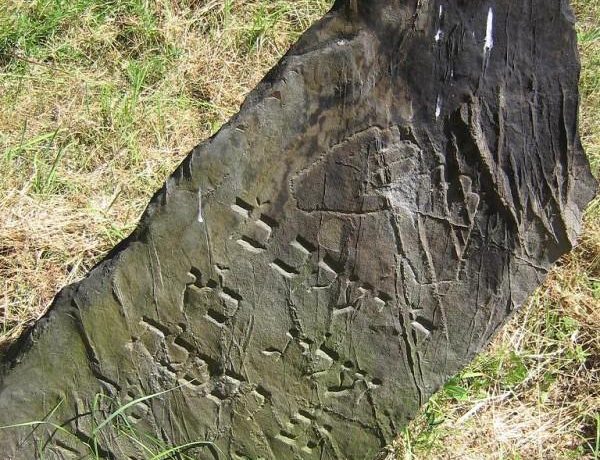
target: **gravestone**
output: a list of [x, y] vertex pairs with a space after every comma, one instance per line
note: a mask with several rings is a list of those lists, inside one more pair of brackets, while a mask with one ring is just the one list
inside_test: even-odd
[[3, 356], [0, 374], [0, 426], [41, 420], [48, 423], [0, 430], [2, 459], [79, 458], [95, 442], [99, 458], [136, 459], [148, 456], [132, 438], [147, 440], [146, 435], [169, 446], [198, 442], [187, 454], [198, 459], [373, 459], [399, 432], [436, 390], [471, 360], [542, 281], [554, 262], [574, 245], [581, 225], [582, 211], [596, 190], [577, 132], [579, 67], [573, 16], [566, 0], [337, 1], [329, 14], [310, 28], [248, 97], [238, 114], [212, 138], [196, 147], [153, 198], [136, 231], [112, 251], [84, 280], [61, 291], [48, 313]]

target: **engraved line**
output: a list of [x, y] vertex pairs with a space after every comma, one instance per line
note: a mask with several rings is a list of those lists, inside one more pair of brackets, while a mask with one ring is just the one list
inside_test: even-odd
[[241, 236], [243, 237], [236, 242], [243, 248], [248, 251], [257, 254], [265, 251], [265, 247], [255, 240], [251, 238], [246, 236]]
[[172, 334], [168, 327], [156, 321], [151, 318], [144, 316], [140, 322], [147, 328], [163, 338]]
[[298, 273], [296, 269], [279, 259], [277, 259], [269, 265], [277, 271], [282, 275], [287, 278], [291, 279], [298, 275]]

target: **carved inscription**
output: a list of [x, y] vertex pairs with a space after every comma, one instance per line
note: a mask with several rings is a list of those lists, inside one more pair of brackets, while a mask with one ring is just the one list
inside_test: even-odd
[[236, 242], [249, 252], [257, 254], [265, 251], [267, 245], [275, 228], [278, 225], [276, 221], [263, 212], [264, 205], [257, 202], [253, 205], [238, 197], [231, 206], [232, 211], [242, 218], [246, 226], [245, 233]]
[[[286, 258], [276, 258], [269, 263], [270, 267], [280, 276], [288, 280], [294, 280], [302, 274], [314, 276], [304, 276], [302, 280], [304, 286], [310, 290], [331, 289], [335, 281], [339, 282], [338, 288], [339, 292], [338, 299], [332, 306], [334, 316], [355, 314], [365, 301], [372, 302], [379, 313], [387, 307], [398, 307], [393, 295], [376, 289], [369, 284], [353, 278], [340, 279], [340, 275], [344, 272], [344, 267], [328, 251], [301, 235], [297, 235], [298, 236], [287, 244]], [[273, 230], [279, 226], [276, 220], [264, 213], [265, 204], [260, 205], [256, 199], [254, 205], [237, 197], [231, 207], [232, 211], [241, 216], [247, 225], [247, 232], [236, 242], [246, 250], [255, 254], [268, 252]], [[408, 324], [422, 340], [427, 340], [436, 328], [430, 320], [423, 316], [422, 310], [409, 310], [411, 320]], [[385, 185], [391, 183], [395, 175], [390, 173], [392, 166], [387, 163], [384, 168], [376, 170]], [[472, 196], [470, 182], [466, 180], [466, 188], [470, 198]], [[469, 217], [475, 212], [476, 207], [469, 207]], [[329, 211], [322, 211], [325, 215]]]
[[[144, 330], [140, 342], [154, 360], [163, 378], [173, 381], [185, 390], [206, 398], [220, 408], [225, 404], [235, 406], [236, 396], [244, 394], [243, 398], [254, 402], [249, 406], [254, 418], [271, 405], [271, 394], [260, 381], [252, 381], [234, 370], [229, 358], [215, 347], [207, 347], [202, 341], [205, 335], [210, 342], [225, 346], [230, 340], [241, 308], [252, 308], [252, 303], [244, 300], [246, 288], [233, 288], [229, 278], [236, 268], [216, 259], [209, 271], [191, 266], [186, 287], [184, 312], [199, 311], [200, 323], [191, 322], [191, 327], [200, 329], [191, 334], [186, 330], [187, 325], [165, 323], [154, 318], [144, 317], [140, 323]], [[268, 205], [236, 198], [230, 209], [238, 218], [239, 225], [232, 232], [232, 240], [245, 251], [256, 256], [256, 262], [264, 265], [293, 290], [303, 290], [316, 296], [323, 290], [332, 318], [342, 324], [355, 319], [365, 307], [371, 313], [397, 312], [401, 316], [395, 296], [348, 274], [348, 270], [335, 253], [299, 233], [288, 240], [275, 236], [280, 224], [268, 214]], [[285, 333], [286, 341], [280, 345], [267, 346], [258, 353], [266, 362], [285, 363], [299, 352], [305, 361], [303, 378], [310, 379], [320, 390], [321, 398], [344, 405], [350, 402], [374, 404], [371, 394], [384, 384], [380, 377], [371, 374], [332, 341], [329, 333], [316, 337], [306, 333], [292, 306], [287, 306], [298, 325]], [[303, 406], [285, 422], [271, 440], [308, 455], [332, 443], [331, 427], [320, 420], [319, 414], [328, 407], [313, 403]], [[367, 327], [377, 334], [401, 336], [400, 324], [408, 324], [421, 340], [427, 340], [435, 326], [416, 308], [408, 312], [409, 321], [396, 324], [374, 323]], [[145, 402], [129, 415], [134, 424], [148, 416], [151, 409]], [[355, 423], [363, 429], [362, 421], [347, 418], [345, 423]], [[227, 345], [242, 351], [245, 345], [236, 343]], [[237, 454], [231, 452], [233, 458], [244, 458], [241, 452]], [[133, 399], [138, 391], [129, 391], [129, 398]], [[328, 416], [343, 416], [335, 411]], [[227, 263], [236, 264], [234, 258]]]

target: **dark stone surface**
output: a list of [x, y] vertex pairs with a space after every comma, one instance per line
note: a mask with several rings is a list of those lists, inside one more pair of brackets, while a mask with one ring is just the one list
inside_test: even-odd
[[[73, 436], [46, 425], [0, 431], [1, 458], [73, 458], [83, 452], [103, 414], [138, 397], [165, 392], [123, 412], [133, 428], [171, 445], [195, 441], [211, 442], [190, 455], [196, 458], [370, 459], [395, 436], [433, 392], [470, 361], [543, 279], [555, 260], [571, 248], [580, 229], [582, 212], [596, 188], [577, 133], [578, 65], [574, 20], [566, 0], [427, 1], [338, 1], [330, 13], [312, 27], [256, 88], [233, 119], [216, 136], [196, 148], [153, 199], [137, 230], [79, 283], [61, 291], [48, 314], [4, 356], [0, 373], [0, 425], [46, 419], [64, 426]], [[124, 422], [118, 416], [98, 432], [101, 458], [144, 458], [144, 453], [119, 430]]]

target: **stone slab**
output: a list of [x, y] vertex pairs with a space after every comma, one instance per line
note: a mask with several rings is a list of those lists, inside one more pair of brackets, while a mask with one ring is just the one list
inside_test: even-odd
[[[244, 102], [239, 113], [212, 138], [196, 147], [152, 200], [136, 231], [80, 282], [61, 291], [49, 312], [4, 355], [0, 375], [0, 426], [45, 419], [64, 428], [47, 424], [0, 431], [0, 451], [5, 459], [78, 458], [95, 437], [100, 459], [139, 459], [146, 454], [122, 432], [146, 433], [168, 445], [205, 442], [187, 454], [200, 459], [371, 459], [398, 434], [428, 398], [472, 359], [543, 280], [557, 258], [572, 248], [581, 226], [582, 211], [597, 190], [577, 133], [579, 67], [572, 15], [566, 0], [420, 1], [337, 1], [330, 13], [308, 30]], [[100, 428], [103, 419], [118, 407], [151, 394]]]

